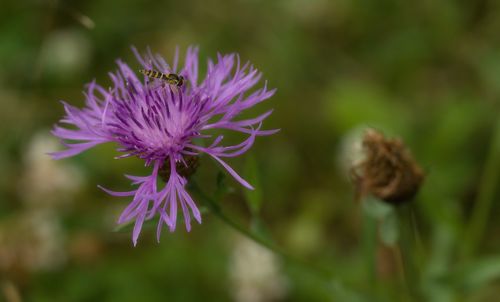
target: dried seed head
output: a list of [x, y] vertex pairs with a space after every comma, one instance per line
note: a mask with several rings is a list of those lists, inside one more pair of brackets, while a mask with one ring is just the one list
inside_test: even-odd
[[[188, 155], [182, 157], [184, 161], [180, 161], [176, 163], [176, 170], [178, 174], [188, 179], [192, 175], [195, 173], [199, 165], [199, 160], [198, 156]], [[163, 165], [159, 170], [159, 174], [162, 180], [166, 182], [169, 180], [171, 171], [170, 162], [169, 160], [166, 160]]]
[[373, 129], [368, 129], [365, 133], [362, 142], [363, 151], [365, 158], [358, 164], [352, 167], [352, 176], [357, 188], [357, 197], [358, 199], [370, 194], [380, 199], [392, 204], [400, 204], [411, 200], [418, 191], [424, 178], [424, 173], [400, 139], [386, 139], [383, 134]]

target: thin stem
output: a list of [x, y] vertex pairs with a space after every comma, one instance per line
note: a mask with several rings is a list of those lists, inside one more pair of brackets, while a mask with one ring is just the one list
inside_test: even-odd
[[259, 235], [246, 228], [233, 220], [224, 213], [216, 201], [204, 194], [197, 184], [192, 179], [190, 182], [190, 189], [199, 196], [201, 200], [205, 203], [214, 215], [229, 226], [235, 230], [278, 255], [285, 261], [296, 266], [313, 275], [324, 282], [326, 287], [334, 291], [340, 290], [340, 292], [334, 293], [340, 296], [344, 296], [355, 297], [359, 296], [358, 294], [346, 289], [333, 275], [333, 272], [313, 265], [301, 259], [295, 257], [287, 253], [270, 240]]
[[409, 298], [407, 294], [405, 294], [410, 292], [409, 284], [407, 278], [407, 273], [405, 269], [405, 266], [400, 246], [400, 244], [399, 243], [392, 247], [392, 249], [393, 255], [395, 259], [398, 271], [399, 276], [402, 282], [402, 286], [404, 287], [404, 291], [402, 291], [398, 290], [400, 299], [402, 301], [410, 301], [411, 296]]
[[412, 220], [412, 205], [410, 201], [410, 204], [401, 205], [396, 208], [399, 218], [400, 232], [401, 230], [399, 246], [400, 253], [403, 264], [403, 268], [406, 286], [408, 289], [410, 297], [409, 301], [419, 300], [419, 293], [418, 289], [419, 283], [419, 272], [415, 261], [414, 252], [416, 252], [417, 241], [415, 234], [414, 226]]
[[373, 216], [363, 213], [363, 234], [362, 243], [363, 255], [365, 263], [367, 275], [367, 284], [370, 286], [372, 293], [376, 293], [377, 285], [376, 266], [377, 244], [377, 221]]
[[424, 264], [424, 260], [423, 260], [425, 256], [424, 254], [425, 252], [423, 240], [418, 227], [417, 220], [415, 214], [415, 208], [412, 206], [410, 210], [410, 216], [411, 221], [410, 221], [413, 234], [413, 238], [415, 239], [414, 243], [415, 243], [417, 258], [417, 266], [418, 268], [422, 268]]
[[499, 182], [500, 174], [500, 121], [499, 119], [494, 131], [487, 159], [484, 165], [483, 172], [480, 179], [478, 193], [474, 203], [474, 208], [472, 214], [472, 216], [465, 234], [465, 243], [463, 253], [465, 260], [474, 254], [484, 235], [485, 229], [487, 225], [492, 204], [495, 196], [496, 186]]
[[276, 254], [280, 256], [287, 261], [295, 263], [307, 268], [324, 278], [332, 279], [333, 274], [326, 270], [315, 267], [311, 267], [309, 263], [307, 263], [300, 259], [293, 257], [285, 252], [270, 240], [252, 232], [248, 229], [233, 220], [226, 215], [215, 201], [202, 192], [198, 185], [193, 181], [191, 181], [190, 186], [191, 190], [199, 196], [205, 203], [216, 217], [231, 227], [245, 236], [253, 240], [257, 243], [265, 247]]

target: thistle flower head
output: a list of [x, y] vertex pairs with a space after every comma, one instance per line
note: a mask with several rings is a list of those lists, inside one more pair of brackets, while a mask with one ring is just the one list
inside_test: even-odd
[[365, 133], [362, 142], [362, 147], [364, 155], [364, 159], [352, 167], [352, 174], [357, 190], [358, 199], [370, 194], [390, 204], [400, 204], [411, 201], [417, 193], [421, 186], [425, 176], [423, 171], [411, 154], [409, 150], [400, 139], [387, 138], [381, 133], [374, 129], [368, 129]]
[[[187, 52], [183, 68], [179, 68], [178, 50], [171, 66], [160, 56], [149, 52], [143, 57], [133, 48], [142, 69], [158, 71], [166, 75], [175, 74], [184, 77], [183, 85], [176, 86], [160, 79], [150, 79], [146, 76], [140, 76], [122, 61], [117, 60], [118, 70], [110, 75], [113, 84], [108, 90], [94, 82], [88, 85], [86, 94], [86, 106], [80, 109], [64, 103], [66, 114], [60, 123], [72, 126], [68, 128], [55, 125], [53, 132], [68, 149], [51, 154], [56, 159], [73, 156], [102, 143], [111, 142], [118, 143], [119, 158], [134, 156], [145, 160], [145, 165], [153, 168], [150, 176], [127, 176], [137, 188], [127, 192], [118, 192], [101, 188], [113, 196], [133, 196], [132, 201], [121, 214], [118, 224], [136, 220], [132, 238], [135, 246], [144, 221], [159, 216], [157, 235], [158, 241], [164, 223], [171, 231], [175, 230], [179, 205], [182, 212], [187, 230], [191, 229], [191, 216], [201, 224], [201, 216], [196, 204], [185, 189], [188, 177], [197, 163], [196, 157], [203, 153], [207, 154], [223, 166], [236, 180], [249, 189], [254, 188], [236, 173], [222, 158], [235, 157], [244, 153], [253, 145], [256, 136], [273, 134], [278, 130], [261, 130], [262, 122], [271, 114], [272, 110], [251, 119], [236, 119], [241, 112], [271, 97], [275, 91], [265, 87], [249, 92], [260, 80], [261, 74], [248, 63], [242, 65], [237, 54], [218, 55], [217, 61], [209, 60], [206, 77], [198, 82], [198, 48], [190, 47]], [[223, 135], [214, 135], [212, 129], [225, 129], [243, 133], [247, 136], [240, 144], [225, 146]], [[157, 186], [158, 175], [167, 182], [162, 188]], [[194, 143], [200, 141], [205, 141], [204, 146]]]

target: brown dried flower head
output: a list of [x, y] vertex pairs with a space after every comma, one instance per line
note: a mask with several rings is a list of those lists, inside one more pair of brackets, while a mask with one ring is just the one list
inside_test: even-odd
[[353, 179], [357, 188], [357, 200], [371, 194], [380, 199], [392, 204], [399, 204], [410, 201], [418, 191], [424, 178], [424, 173], [400, 139], [388, 139], [381, 133], [373, 129], [368, 129], [365, 133], [362, 142], [362, 146], [364, 158], [360, 163], [353, 166], [351, 171]]

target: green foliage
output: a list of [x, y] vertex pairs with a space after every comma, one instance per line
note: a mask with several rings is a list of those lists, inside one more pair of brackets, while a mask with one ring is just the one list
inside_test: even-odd
[[455, 288], [462, 291], [469, 292], [476, 290], [496, 280], [500, 280], [500, 257], [496, 256], [490, 256], [475, 261], [465, 266], [462, 270], [457, 273], [457, 275], [452, 277], [454, 280], [452, 281]]
[[[243, 283], [235, 277], [237, 245], [232, 228], [277, 251], [279, 275], [287, 280], [282, 301], [498, 301], [500, 266], [498, 229], [500, 152], [498, 118], [500, 107], [500, 5], [494, 1], [417, 1], [404, 3], [396, 0], [276, 1], [111, 1], [6, 1], [0, 5], [0, 141], [0, 301], [4, 300], [6, 280], [14, 284], [23, 301], [234, 301]], [[257, 138], [253, 149], [230, 163], [256, 190], [243, 189], [225, 172], [203, 162], [194, 177], [200, 187], [188, 186], [203, 215], [203, 224], [194, 224], [190, 233], [185, 232], [181, 214], [174, 234], [165, 229], [160, 244], [156, 242], [157, 217], [145, 223], [138, 246], [133, 248], [130, 237], [134, 221], [117, 227], [116, 220], [131, 199], [111, 197], [95, 187], [98, 183], [117, 190], [130, 190], [130, 183], [122, 174], [147, 175], [151, 171], [135, 158], [114, 160], [116, 145], [101, 146], [75, 158], [54, 162], [40, 156], [31, 161], [30, 151], [39, 155], [52, 150], [34, 150], [33, 137], [46, 134], [63, 113], [59, 99], [81, 107], [83, 85], [94, 78], [106, 88], [111, 84], [106, 72], [116, 69], [115, 60], [121, 58], [137, 68], [130, 45], [144, 50], [148, 45], [170, 60], [177, 44], [182, 52], [189, 44], [199, 44], [201, 53], [200, 72], [206, 72], [205, 57], [216, 57], [216, 53], [239, 52], [243, 63], [248, 60], [264, 74], [270, 88], [278, 88], [275, 97], [249, 110], [248, 115], [274, 108], [274, 114], [263, 124], [263, 129], [282, 128], [275, 136]], [[344, 143], [348, 134], [369, 125], [404, 140], [427, 174], [423, 186], [408, 213], [368, 197], [360, 205], [353, 201], [353, 189], [346, 176], [346, 162], [341, 150], [353, 151]], [[36, 221], [36, 228], [24, 225], [39, 213], [51, 213], [50, 220]], [[57, 187], [79, 178], [78, 187], [68, 190]], [[76, 173], [60, 177], [55, 167], [64, 167]], [[268, 293], [262, 284], [253, 285], [252, 293]], [[243, 137], [224, 134], [226, 140], [239, 142]], [[89, 28], [86, 17], [96, 25]], [[267, 269], [269, 264], [252, 266]]]
[[253, 215], [257, 215], [261, 207], [263, 198], [262, 193], [262, 189], [256, 157], [252, 155], [248, 155], [245, 161], [244, 175], [246, 180], [254, 187], [254, 190], [245, 190], [244, 192], [246, 199], [248, 205]]

